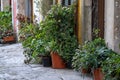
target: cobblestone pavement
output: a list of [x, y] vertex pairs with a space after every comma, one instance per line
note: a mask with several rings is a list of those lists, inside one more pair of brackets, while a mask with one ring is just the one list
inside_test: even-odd
[[24, 58], [23, 51], [22, 47], [20, 43], [16, 44], [8, 45], [5, 45], [0, 47], [0, 80], [93, 80], [89, 78], [91, 77], [81, 76], [82, 75], [78, 72], [76, 72], [72, 70], [64, 69], [55, 69], [42, 67], [42, 65], [36, 64], [38, 65], [33, 64], [29, 64], [29, 65], [24, 64]]

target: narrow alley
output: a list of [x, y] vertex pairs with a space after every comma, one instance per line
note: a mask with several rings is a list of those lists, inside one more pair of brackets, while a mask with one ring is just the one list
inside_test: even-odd
[[1, 46], [0, 49], [0, 80], [93, 80], [89, 78], [91, 77], [89, 77], [81, 76], [82, 75], [78, 72], [72, 71], [74, 70], [64, 69], [55, 69], [42, 67], [42, 65], [36, 64], [28, 64], [30, 65], [24, 64], [24, 58], [22, 45], [19, 42], [18, 44], [6, 45], [4, 46], [0, 45]]

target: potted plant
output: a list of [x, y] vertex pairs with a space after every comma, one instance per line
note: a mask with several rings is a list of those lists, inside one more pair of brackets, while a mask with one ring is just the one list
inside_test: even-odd
[[55, 7], [54, 5], [50, 11], [49, 11], [48, 15], [48, 19], [53, 19], [51, 20], [55, 22], [53, 23], [52, 27], [52, 30], [49, 32], [53, 33], [51, 35], [56, 44], [52, 49], [54, 50], [55, 47], [56, 51], [54, 52], [57, 52], [64, 60], [68, 66], [70, 68], [71, 68], [72, 58], [75, 52], [75, 48], [76, 49], [78, 44], [77, 43], [77, 39], [74, 32], [75, 31], [74, 27], [75, 28], [74, 16], [73, 12], [74, 14], [74, 6], [67, 7], [63, 7], [60, 5], [55, 5]]
[[2, 33], [3, 37], [3, 43], [14, 42], [15, 40], [15, 38], [12, 30], [8, 30]]
[[42, 63], [44, 67], [50, 67], [52, 64], [50, 54], [50, 49], [46, 41], [45, 43], [45, 40], [39, 39], [38, 39], [36, 43], [34, 53], [33, 54], [37, 53], [37, 56], [40, 56], [42, 59]]
[[[65, 59], [61, 61], [67, 61], [71, 60], [74, 53], [75, 44], [71, 44], [76, 42], [74, 32], [74, 17], [72, 11], [73, 13], [73, 9], [71, 8], [63, 7], [60, 5], [56, 5], [54, 6], [53, 6], [49, 12], [48, 12], [46, 17], [45, 18], [41, 23], [41, 28], [43, 32], [44, 30], [45, 35], [44, 36], [49, 43], [53, 43], [54, 41], [54, 44], [50, 47], [52, 52], [54, 52], [50, 54], [56, 54], [56, 52], [59, 56], [60, 58], [60, 56], [63, 57], [58, 59], [63, 59], [61, 58]], [[72, 15], [72, 19], [71, 17]]]
[[90, 73], [91, 68], [90, 70], [88, 65], [90, 64], [86, 63], [87, 60], [84, 58], [87, 57], [87, 53], [84, 51], [83, 51], [81, 46], [79, 46], [77, 50], [76, 48], [75, 55], [73, 57], [72, 61], [72, 65], [75, 70], [79, 71], [84, 74], [89, 73]]
[[15, 38], [13, 32], [12, 25], [12, 21], [11, 23], [12, 19], [12, 13], [11, 12], [6, 10], [7, 11], [1, 12], [0, 13], [0, 27], [1, 31], [0, 29], [1, 33], [1, 36], [3, 40], [2, 42], [4, 43], [13, 42], [15, 41]]
[[[102, 68], [101, 66], [104, 61], [108, 58], [111, 53], [111, 50], [106, 47], [105, 44], [104, 40], [100, 38], [99, 38], [95, 39], [96, 40], [86, 42], [81, 48], [81, 49], [78, 50], [76, 54], [73, 58], [73, 65], [75, 68], [79, 68], [80, 70], [80, 68], [87, 69], [93, 69], [90, 71], [92, 71], [94, 76], [94, 80], [102, 80], [103, 78], [103, 74], [101, 68]], [[77, 65], [78, 64], [80, 65]]]
[[35, 52], [35, 47], [37, 43], [36, 40], [37, 40], [39, 36], [36, 34], [39, 34], [39, 28], [36, 24], [30, 23], [23, 23], [24, 27], [21, 27], [21, 28], [19, 32], [19, 41], [22, 42], [22, 45], [24, 49], [24, 54], [26, 58], [25, 62], [30, 63], [32, 62], [33, 64], [34, 62], [37, 63], [35, 62], [40, 63], [41, 61], [40, 59], [38, 62], [38, 57], [36, 53]]
[[104, 61], [110, 56], [111, 52], [111, 50], [106, 47], [105, 44], [104, 40], [100, 38], [96, 39], [92, 42], [94, 47], [93, 46], [94, 49], [91, 57], [94, 57], [90, 59], [92, 60], [90, 61], [94, 61], [91, 63], [93, 65], [91, 66], [92, 68], [94, 79], [95, 80], [103, 80], [104, 76], [102, 70], [102, 66], [101, 66]]

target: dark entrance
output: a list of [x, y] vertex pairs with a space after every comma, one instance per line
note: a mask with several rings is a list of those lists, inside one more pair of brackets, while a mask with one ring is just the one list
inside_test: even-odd
[[102, 38], [104, 38], [104, 0], [92, 0], [92, 34], [93, 32], [92, 39], [94, 39], [96, 37], [94, 33], [95, 28], [96, 29], [99, 29], [100, 30], [98, 36]]

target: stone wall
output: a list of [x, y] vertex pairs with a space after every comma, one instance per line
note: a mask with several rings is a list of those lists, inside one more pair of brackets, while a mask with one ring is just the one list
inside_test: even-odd
[[120, 46], [119, 48], [120, 42], [120, 0], [105, 0], [105, 38], [106, 44], [107, 44], [109, 48], [113, 49], [115, 52], [120, 53]]
[[120, 53], [120, 46], [119, 48], [120, 42], [120, 0], [115, 0], [114, 5], [114, 13], [115, 11], [114, 16], [114, 50], [119, 53]]

